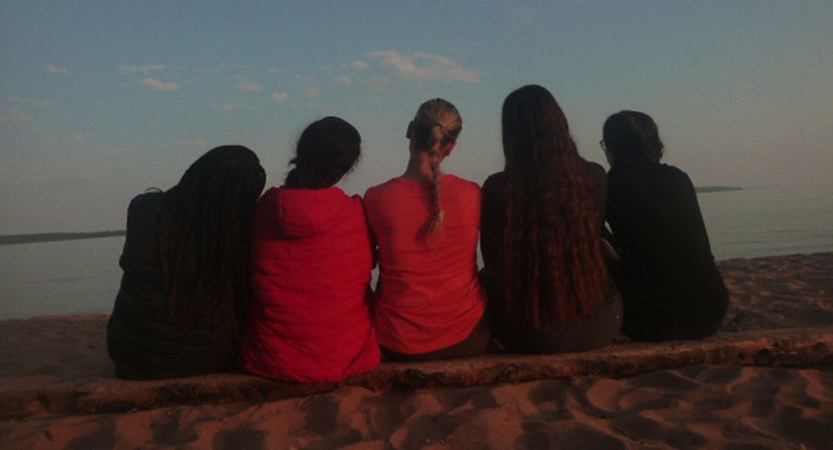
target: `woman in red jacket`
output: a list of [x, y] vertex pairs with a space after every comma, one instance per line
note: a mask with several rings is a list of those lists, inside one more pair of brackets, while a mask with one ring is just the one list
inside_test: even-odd
[[363, 203], [359, 196], [348, 196], [334, 185], [353, 168], [360, 155], [361, 136], [352, 125], [337, 117], [327, 117], [311, 124], [302, 134], [297, 145], [297, 156], [289, 163], [294, 165], [282, 187], [269, 189], [259, 200], [255, 214], [252, 266], [253, 305], [249, 332], [244, 342], [242, 356], [244, 369], [256, 375], [279, 380], [298, 382], [332, 382], [374, 368], [381, 359], [371, 318], [370, 306], [372, 293], [369, 288], [373, 259]]

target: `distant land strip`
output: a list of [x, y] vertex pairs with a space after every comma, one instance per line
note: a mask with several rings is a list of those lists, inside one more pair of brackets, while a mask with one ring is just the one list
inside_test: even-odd
[[0, 245], [6, 245], [32, 243], [73, 240], [88, 239], [123, 236], [126, 234], [125, 230], [116, 230], [112, 231], [89, 232], [79, 233], [50, 233], [32, 234], [10, 235], [4, 235], [0, 236]]
[[719, 186], [705, 186], [701, 187], [695, 187], [695, 191], [698, 193], [708, 193], [715, 192], [728, 191], [743, 190], [743, 187]]
[[[126, 234], [125, 230], [116, 230], [114, 231], [88, 232], [86, 233], [49, 233], [33, 234], [11, 235], [0, 235], [0, 245], [6, 245], [30, 243], [59, 241], [89, 239], [123, 236]], [[726, 191], [743, 190], [741, 187], [721, 186], [704, 186], [695, 188], [696, 193], [706, 193]]]

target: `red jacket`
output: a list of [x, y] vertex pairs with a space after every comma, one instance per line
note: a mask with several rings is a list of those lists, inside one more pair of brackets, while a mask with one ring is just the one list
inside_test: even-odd
[[271, 188], [260, 199], [256, 210], [252, 262], [253, 300], [250, 330], [244, 342], [242, 356], [244, 368], [254, 374], [279, 380], [301, 382], [332, 382], [371, 369], [379, 364], [380, 355], [371, 318], [372, 293], [369, 288], [373, 261], [370, 239], [362, 201], [359, 196], [349, 197], [338, 187], [316, 190]]

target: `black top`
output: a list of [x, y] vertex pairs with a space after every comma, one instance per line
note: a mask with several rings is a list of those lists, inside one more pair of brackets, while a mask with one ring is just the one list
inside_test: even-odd
[[[678, 168], [654, 162], [645, 162], [612, 168], [608, 175], [609, 188], [607, 210], [607, 219], [622, 258], [612, 271], [625, 303], [625, 333], [631, 335], [651, 334], [650, 328], [658, 326], [657, 322], [664, 322], [663, 326], [680, 328], [680, 338], [697, 336], [683, 329], [692, 324], [710, 322], [710, 328], [719, 325], [725, 312], [728, 296], [720, 274], [716, 268], [705, 226], [692, 182], [686, 174]], [[638, 317], [643, 313], [647, 314], [643, 320]]]
[[152, 192], [136, 196], [129, 204], [125, 245], [119, 262], [124, 272], [108, 327], [108, 353], [116, 365], [117, 375], [122, 378], [141, 379], [159, 379], [221, 372], [232, 368], [237, 354], [237, 345], [230, 319], [235, 316], [228, 310], [205, 311], [200, 317], [174, 321], [169, 311], [169, 300], [160, 258], [159, 224], [166, 194], [161, 192]]

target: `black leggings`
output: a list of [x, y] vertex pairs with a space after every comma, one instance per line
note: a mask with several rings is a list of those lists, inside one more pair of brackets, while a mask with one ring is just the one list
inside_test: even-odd
[[489, 315], [485, 312], [470, 335], [464, 340], [458, 343], [445, 348], [425, 353], [413, 354], [400, 353], [381, 346], [382, 356], [383, 361], [412, 362], [421, 362], [425, 361], [455, 359], [471, 357], [485, 353], [491, 342], [491, 333], [489, 329]]

